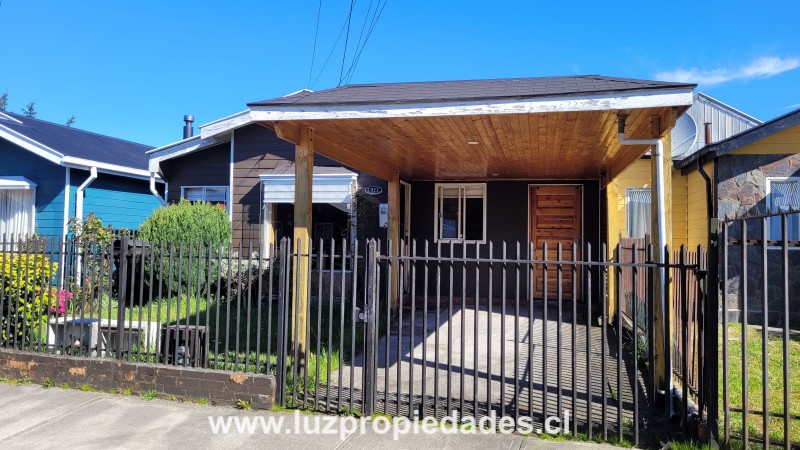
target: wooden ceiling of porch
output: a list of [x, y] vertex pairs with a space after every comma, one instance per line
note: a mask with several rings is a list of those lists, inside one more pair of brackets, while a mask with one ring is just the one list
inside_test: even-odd
[[[510, 114], [455, 116], [336, 119], [281, 123], [292, 128], [306, 126], [314, 129], [316, 151], [353, 168], [379, 176], [398, 171], [402, 179], [414, 180], [564, 179], [599, 179], [603, 173], [612, 178], [648, 150], [642, 146], [620, 146], [617, 137], [617, 114], [628, 114], [626, 136], [630, 138], [653, 138], [651, 122], [653, 116], [658, 116], [662, 135], [670, 128], [671, 108], [627, 110], [526, 114]], [[275, 128], [276, 123], [263, 124]]]

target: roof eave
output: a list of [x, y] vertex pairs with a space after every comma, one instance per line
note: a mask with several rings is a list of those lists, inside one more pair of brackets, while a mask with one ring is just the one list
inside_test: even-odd
[[252, 121], [307, 120], [334, 119], [442, 116], [453, 115], [518, 114], [638, 109], [660, 107], [689, 107], [693, 100], [693, 84], [682, 88], [658, 89], [618, 92], [612, 94], [571, 95], [490, 101], [453, 101], [434, 103], [429, 102], [409, 104], [388, 103], [353, 105], [349, 104], [333, 105], [252, 105], [250, 116]]

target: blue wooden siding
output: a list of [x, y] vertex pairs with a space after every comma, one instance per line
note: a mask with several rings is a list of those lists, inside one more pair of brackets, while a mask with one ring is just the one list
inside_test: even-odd
[[0, 176], [23, 176], [36, 183], [36, 210], [35, 223], [37, 232], [44, 235], [61, 235], [63, 228], [64, 192], [66, 169], [60, 166], [4, 140], [0, 140], [0, 157], [3, 161], [0, 165]]
[[[102, 220], [105, 225], [111, 225], [116, 228], [138, 229], [141, 224], [154, 210], [160, 206], [159, 200], [149, 192], [149, 181], [116, 176], [102, 173], [98, 173], [98, 178], [85, 189], [83, 215], [93, 212]], [[71, 191], [72, 200], [71, 211], [74, 215], [74, 203], [77, 187], [85, 181], [89, 174], [85, 171], [72, 169], [71, 174], [71, 183], [73, 187]]]

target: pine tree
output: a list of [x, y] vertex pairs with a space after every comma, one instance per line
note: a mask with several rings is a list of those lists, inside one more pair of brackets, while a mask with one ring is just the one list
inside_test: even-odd
[[22, 108], [22, 112], [24, 116], [32, 118], [35, 118], [37, 114], [34, 101], [30, 101], [26, 107]]
[[0, 97], [0, 110], [4, 110], [3, 111], [7, 110], [8, 100], [8, 92], [4, 92]]
[[75, 115], [71, 115], [69, 119], [67, 120], [65, 124], [67, 127], [71, 127], [77, 120], [77, 118]]

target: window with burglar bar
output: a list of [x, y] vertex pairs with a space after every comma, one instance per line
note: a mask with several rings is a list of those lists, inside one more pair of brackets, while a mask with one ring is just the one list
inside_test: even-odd
[[[767, 180], [767, 201], [769, 209], [774, 212], [792, 210], [800, 210], [800, 178], [777, 178]], [[768, 219], [768, 229], [767, 231], [769, 240], [781, 240], [783, 235], [782, 224], [782, 220], [780, 216], [776, 216]], [[800, 240], [800, 214], [789, 214], [787, 217], [788, 240]]]
[[198, 186], [194, 187], [182, 187], [182, 197], [189, 201], [204, 201], [213, 204], [218, 205], [223, 209], [227, 210], [228, 188], [224, 186]]

